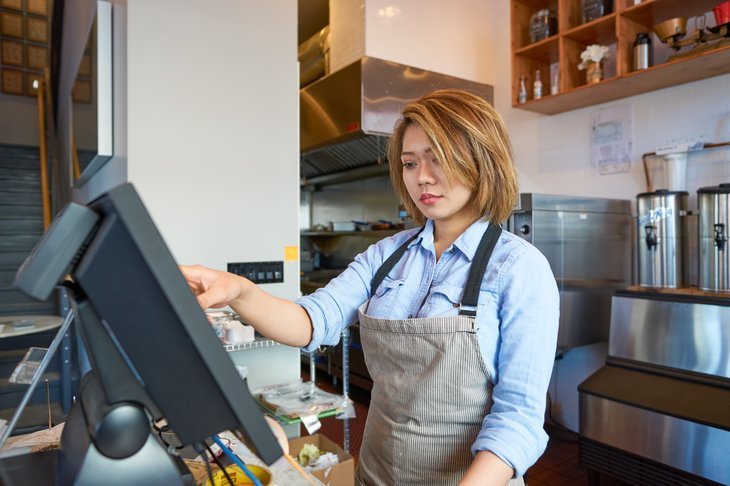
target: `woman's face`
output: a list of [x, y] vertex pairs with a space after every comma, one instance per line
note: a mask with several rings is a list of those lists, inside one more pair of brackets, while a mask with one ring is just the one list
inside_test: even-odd
[[479, 216], [473, 204], [473, 191], [458, 181], [447, 181], [441, 167], [432, 150], [428, 139], [422, 128], [416, 125], [410, 125], [405, 130], [402, 147], [401, 160], [403, 167], [403, 180], [411, 198], [423, 215], [437, 223], [444, 222], [470, 224]]

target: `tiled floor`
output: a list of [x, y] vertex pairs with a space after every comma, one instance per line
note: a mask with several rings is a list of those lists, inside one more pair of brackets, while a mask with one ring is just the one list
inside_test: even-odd
[[550, 437], [546, 451], [536, 464], [527, 471], [526, 482], [529, 486], [566, 485], [587, 485], [587, 472], [578, 462], [578, 451], [577, 434], [554, 428], [547, 428]]
[[[588, 471], [578, 463], [578, 435], [571, 431], [547, 425], [546, 430], [549, 436], [549, 441], [545, 452], [533, 467], [527, 471], [526, 482], [528, 486], [567, 486], [588, 485]], [[605, 475], [594, 478], [597, 482], [592, 484], [598, 486], [628, 486], [626, 483]]]

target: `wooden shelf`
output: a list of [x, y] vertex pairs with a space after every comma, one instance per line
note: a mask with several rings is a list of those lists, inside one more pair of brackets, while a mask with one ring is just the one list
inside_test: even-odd
[[624, 9], [620, 12], [623, 17], [627, 18], [639, 23], [652, 26], [670, 18], [683, 17], [691, 18], [701, 13], [710, 11], [722, 0], [645, 0], [637, 5], [631, 5]]
[[310, 237], [329, 237], [350, 236], [373, 237], [383, 237], [393, 235], [402, 230], [393, 229], [391, 230], [377, 230], [355, 231], [323, 231], [319, 232], [315, 231], [302, 231], [299, 235]]
[[[699, 51], [632, 73], [633, 43], [638, 32], [653, 32], [654, 25], [665, 20], [681, 16], [689, 19], [712, 10], [719, 0], [646, 0], [634, 6], [634, 0], [614, 0], [613, 12], [587, 23], [581, 23], [582, 0], [511, 0], [512, 22], [512, 81], [513, 107], [545, 114], [554, 114], [603, 103], [635, 95], [723, 74], [730, 73], [730, 41], [709, 50]], [[590, 43], [611, 46], [610, 77], [596, 84], [586, 85], [585, 71], [579, 70], [580, 54]], [[529, 19], [534, 12], [546, 8], [552, 8], [559, 20], [559, 30], [557, 34], [529, 45]], [[531, 99], [533, 81], [537, 70], [541, 73], [544, 96], [536, 101]], [[528, 101], [522, 104], [517, 103], [520, 76], [526, 76]], [[551, 70], [559, 72], [559, 93], [550, 96]], [[653, 39], [655, 46], [661, 43], [654, 34]]]
[[582, 43], [586, 45], [591, 44], [611, 44], [616, 42], [616, 34], [615, 30], [616, 18], [616, 14], [610, 14], [590, 22], [580, 25], [565, 32], [564, 36]]
[[689, 82], [724, 74], [730, 73], [730, 45], [692, 58], [676, 60], [641, 71], [634, 72], [608, 79], [593, 85], [584, 85], [559, 94], [544, 97], [539, 100], [531, 100], [524, 104], [516, 106], [522, 109], [545, 114], [556, 114], [644, 93]]
[[393, 235], [402, 230], [392, 229], [388, 230], [345, 231], [325, 231], [321, 232], [307, 231], [300, 232], [300, 236], [309, 238], [324, 255], [329, 255], [346, 242], [346, 238], [366, 238], [381, 239]]

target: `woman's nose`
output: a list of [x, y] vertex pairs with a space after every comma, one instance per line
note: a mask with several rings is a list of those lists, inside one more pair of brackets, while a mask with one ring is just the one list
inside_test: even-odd
[[418, 181], [420, 185], [427, 184], [435, 184], [435, 176], [433, 170], [428, 163], [421, 163], [418, 167], [419, 172], [418, 173]]

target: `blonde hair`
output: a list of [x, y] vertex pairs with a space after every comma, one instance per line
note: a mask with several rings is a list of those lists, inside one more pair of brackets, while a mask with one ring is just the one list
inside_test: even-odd
[[448, 181], [459, 181], [474, 192], [474, 204], [481, 218], [487, 218], [490, 222], [498, 224], [508, 218], [516, 202], [518, 194], [517, 180], [508, 133], [501, 118], [494, 108], [483, 98], [463, 90], [453, 89], [440, 89], [423, 96], [406, 105], [390, 139], [388, 149], [391, 182], [409, 214], [417, 224], [424, 224], [426, 219], [411, 199], [403, 180], [401, 159], [402, 145], [407, 126], [418, 125], [425, 133]]

